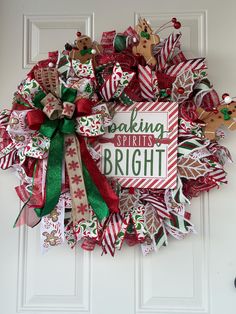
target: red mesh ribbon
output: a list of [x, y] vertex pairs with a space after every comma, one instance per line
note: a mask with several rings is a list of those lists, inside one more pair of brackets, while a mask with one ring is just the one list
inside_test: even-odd
[[79, 137], [80, 146], [81, 150], [81, 154], [82, 160], [94, 182], [100, 193], [107, 205], [109, 209], [113, 212], [119, 212], [119, 199], [118, 197], [112, 189], [109, 184], [106, 178], [99, 170], [95, 162], [88, 151], [84, 140], [82, 137]]

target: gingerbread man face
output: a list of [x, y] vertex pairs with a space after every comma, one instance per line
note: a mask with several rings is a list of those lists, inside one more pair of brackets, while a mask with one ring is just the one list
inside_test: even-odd
[[53, 222], [57, 222], [58, 220], [59, 214], [55, 208], [52, 212], [51, 210], [50, 217], [51, 218]]
[[132, 49], [133, 54], [136, 56], [143, 56], [147, 64], [151, 66], [155, 66], [157, 62], [157, 61], [154, 56], [152, 51], [152, 47], [160, 42], [160, 39], [158, 35], [154, 34], [152, 29], [145, 19], [140, 18], [139, 21], [138, 25], [136, 26], [136, 30], [140, 37], [138, 45], [135, 45]]
[[136, 31], [139, 33], [143, 32], [147, 33], [151, 35], [153, 31], [152, 30], [151, 26], [147, 23], [146, 19], [142, 19], [140, 18], [138, 23], [136, 27]]
[[80, 36], [76, 42], [76, 46], [80, 52], [81, 51], [91, 49], [92, 49], [92, 45], [93, 46], [91, 38], [90, 38], [87, 36], [81, 36], [81, 38]]
[[73, 59], [78, 59], [83, 63], [84, 63], [90, 59], [92, 58], [93, 46], [91, 38], [88, 38], [90, 37], [83, 35], [85, 36], [79, 36], [75, 42], [76, 47], [70, 52], [70, 57]]
[[223, 104], [217, 107], [217, 110], [213, 112], [208, 112], [199, 107], [197, 111], [199, 115], [198, 118], [203, 121], [204, 121], [205, 125], [205, 137], [211, 140], [214, 140], [216, 135], [216, 131], [219, 127], [224, 126], [228, 128], [230, 130], [236, 130], [236, 121], [233, 119], [236, 118], [236, 102], [233, 102], [229, 104]]
[[78, 31], [77, 36], [78, 36], [76, 41], [75, 42], [75, 46], [70, 52], [70, 54], [69, 54], [72, 59], [77, 59], [84, 63], [91, 59], [95, 60], [94, 59], [94, 56], [99, 53], [101, 53], [101, 46], [91, 40], [91, 38], [85, 35], [81, 35], [80, 31], [79, 33]]

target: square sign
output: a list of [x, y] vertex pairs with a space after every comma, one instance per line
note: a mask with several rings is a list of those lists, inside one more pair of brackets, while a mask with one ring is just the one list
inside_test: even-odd
[[176, 188], [177, 164], [177, 149], [178, 127], [178, 104], [174, 102], [138, 102], [128, 107], [121, 105], [112, 105], [111, 110], [115, 111], [112, 123], [107, 129], [106, 133], [101, 138], [98, 148], [101, 154], [100, 165], [101, 172], [108, 177], [116, 178], [122, 187], [149, 188], [157, 189]]

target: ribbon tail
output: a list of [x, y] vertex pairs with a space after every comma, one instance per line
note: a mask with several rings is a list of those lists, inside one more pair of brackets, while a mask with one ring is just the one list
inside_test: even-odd
[[34, 227], [39, 223], [41, 219], [37, 216], [32, 207], [28, 205], [28, 204], [30, 200], [29, 198], [23, 206], [19, 214], [14, 223], [13, 228], [18, 227], [19, 227], [22, 225], [26, 225], [33, 228]]
[[88, 203], [83, 174], [81, 158], [79, 143], [75, 135], [65, 135], [65, 154], [66, 166], [69, 179], [70, 191], [71, 196], [72, 200], [72, 219], [74, 225], [83, 219], [87, 220], [91, 219], [91, 212], [90, 214]]
[[34, 209], [38, 217], [42, 217], [50, 213], [54, 209], [58, 202], [61, 193], [62, 181], [62, 164], [63, 160], [64, 140], [62, 134], [58, 131], [52, 136], [51, 140], [48, 158], [48, 164], [46, 178], [46, 198], [45, 203], [43, 208], [36, 208]]
[[14, 227], [18, 227], [25, 224], [30, 227], [34, 227], [39, 223], [40, 219], [36, 214], [34, 210], [33, 210], [35, 206], [43, 206], [44, 182], [42, 178], [43, 175], [42, 172], [44, 160], [39, 160], [34, 164], [33, 181], [32, 188], [31, 192], [28, 192], [24, 184], [16, 188], [17, 193], [21, 200], [24, 204], [14, 224]]
[[101, 194], [93, 180], [85, 165], [83, 163], [83, 176], [84, 174], [85, 185], [88, 197], [89, 204], [90, 204], [94, 211], [94, 212], [99, 220], [100, 221], [102, 221], [109, 216], [109, 209]]
[[85, 165], [82, 165], [80, 147], [80, 143], [75, 135], [65, 135], [65, 151], [67, 171], [69, 178], [70, 187], [70, 191], [72, 199], [72, 218], [74, 225], [83, 219], [86, 220], [91, 220], [91, 212], [89, 209], [88, 203], [90, 204], [94, 212], [99, 220], [101, 221], [109, 216], [109, 210], [106, 203], [102, 197], [98, 189], [90, 175]]
[[112, 212], [118, 213], [119, 211], [119, 199], [118, 197], [112, 189], [108, 182], [106, 178], [99, 170], [95, 162], [92, 158], [88, 150], [87, 149], [84, 139], [81, 137], [79, 137], [80, 144], [81, 148], [82, 161], [85, 166], [87, 169], [93, 181], [101, 195], [108, 207]]

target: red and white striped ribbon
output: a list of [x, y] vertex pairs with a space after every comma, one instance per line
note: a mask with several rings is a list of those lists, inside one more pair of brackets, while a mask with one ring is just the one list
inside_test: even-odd
[[226, 173], [223, 169], [217, 168], [213, 170], [214, 171], [209, 172], [209, 177], [210, 177], [218, 184], [223, 183], [227, 183], [226, 174]]
[[120, 214], [119, 213], [115, 213], [110, 216], [107, 226], [104, 231], [102, 238], [102, 243], [103, 251], [106, 255], [108, 250], [113, 257], [115, 253], [115, 244], [116, 240], [121, 228], [122, 224], [122, 218]]
[[182, 51], [180, 51], [172, 58], [171, 63], [173, 65], [177, 65], [181, 62], [183, 62], [187, 61], [187, 60], [184, 55]]
[[116, 64], [113, 69], [113, 72], [111, 76], [105, 81], [100, 90], [100, 93], [103, 98], [107, 101], [108, 101], [112, 98], [116, 91], [119, 85], [123, 72], [119, 64]]
[[1, 158], [0, 159], [0, 168], [4, 170], [10, 168], [14, 162], [17, 152], [18, 151], [14, 150], [12, 151], [7, 155]]
[[186, 61], [180, 62], [179, 64], [170, 66], [165, 72], [167, 74], [171, 76], [176, 76], [183, 72], [187, 71], [188, 70], [193, 70], [191, 71], [206, 69], [207, 67], [205, 62], [205, 58], [196, 58], [194, 59], [190, 59]]
[[147, 100], [150, 101], [154, 98], [153, 88], [152, 77], [152, 72], [151, 68], [147, 65], [146, 66], [138, 65], [138, 69], [139, 71], [138, 76], [140, 88], [142, 97]]
[[173, 53], [175, 47], [177, 43], [178, 43], [181, 36], [181, 34], [180, 33], [176, 34], [173, 33], [169, 35], [169, 36], [165, 41], [163, 46], [160, 51], [158, 58], [158, 67], [160, 71], [164, 70], [168, 66], [168, 62], [170, 59]]
[[15, 147], [15, 144], [11, 143], [0, 152], [0, 168], [4, 170], [10, 168], [13, 164], [15, 160], [17, 155], [17, 151]]

